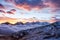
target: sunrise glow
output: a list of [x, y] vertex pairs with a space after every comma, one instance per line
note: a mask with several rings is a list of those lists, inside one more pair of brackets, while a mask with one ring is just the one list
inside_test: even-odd
[[[45, 0], [47, 1], [43, 0], [37, 0], [39, 1], [35, 0], [24, 0], [26, 1], [22, 0], [24, 1], [20, 0], [0, 0], [0, 24], [6, 22], [10, 22], [8, 23], [14, 24], [18, 22], [26, 23], [27, 22], [38, 22], [36, 21], [43, 22], [47, 22], [52, 23], [58, 20], [55, 20], [59, 18], [60, 20], [60, 16], [56, 16], [56, 15], [60, 15], [58, 11], [59, 11], [58, 8], [59, 8], [57, 4], [58, 3], [54, 3], [49, 0], [50, 1]], [[56, 5], [55, 6], [55, 4], [56, 4]]]

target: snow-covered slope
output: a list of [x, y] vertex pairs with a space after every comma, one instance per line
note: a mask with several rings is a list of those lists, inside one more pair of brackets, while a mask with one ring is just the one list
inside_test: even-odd
[[[1, 24], [0, 27], [2, 26], [3, 29], [1, 29], [0, 33], [3, 32], [4, 35], [6, 33], [7, 34], [10, 33], [11, 35], [10, 37], [12, 36], [14, 38], [14, 40], [60, 40], [60, 21], [51, 24], [48, 24], [48, 25], [41, 25], [37, 23], [37, 24], [34, 24], [34, 23], [33, 24], [31, 23], [31, 24], [29, 23], [29, 24], [19, 24], [17, 25], [15, 24], [15, 25], [10, 25], [10, 24], [7, 24], [7, 25], [6, 24]], [[5, 31], [2, 30], [5, 29]], [[3, 28], [4, 26], [5, 28]], [[6, 31], [7, 30], [7, 32]], [[30, 24], [30, 25], [29, 24]], [[38, 25], [39, 25], [39, 26]], [[12, 30], [12, 31], [11, 30]], [[8, 31], [9, 31], [9, 32]], [[4, 33], [5, 32], [5, 33]], [[8, 33], [7, 32], [8, 32]], [[13, 39], [12, 40], [13, 40]]]
[[22, 24], [24, 23], [19, 23], [19, 22], [13, 25], [6, 22], [7, 23], [0, 24], [0, 34], [6, 34], [11, 35], [13, 33], [23, 30], [25, 30], [34, 28], [46, 25], [50, 24], [46, 22], [36, 22], [28, 23]]
[[59, 21], [48, 25], [43, 26], [34, 28], [32, 29], [24, 30], [17, 32], [13, 34], [13, 37], [17, 38], [21, 40], [60, 40], [60, 22]]

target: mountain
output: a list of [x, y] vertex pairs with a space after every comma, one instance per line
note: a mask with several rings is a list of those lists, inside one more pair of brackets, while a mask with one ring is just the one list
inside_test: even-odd
[[35, 24], [42, 25], [48, 25], [50, 23], [46, 22], [30, 22], [32, 23], [27, 22], [26, 25], [37, 25]]
[[60, 29], [60, 21], [58, 21], [52, 24], [50, 25], [54, 25], [56, 28]]
[[[21, 22], [17, 22], [16, 24], [11, 24], [7, 22], [5, 23], [0, 24], [0, 34], [11, 35], [13, 33], [18, 31], [25, 30], [33, 28], [45, 25], [48, 25], [50, 23], [44, 22], [34, 22], [28, 23], [30, 22], [25, 23], [25, 24]], [[46, 23], [47, 24], [45, 24], [45, 23]], [[43, 24], [44, 25], [42, 25], [42, 24]]]
[[[41, 27], [37, 27], [32, 29], [30, 29], [19, 31], [13, 34], [13, 37], [17, 38], [21, 40], [60, 40], [60, 27], [59, 29], [60, 25], [60, 22], [59, 21], [48, 25], [46, 25]], [[21, 34], [22, 34], [22, 35], [21, 36]]]
[[[60, 40], [60, 21], [57, 21], [58, 22], [52, 23], [52, 24], [48, 24], [45, 21], [44, 24], [46, 23], [47, 25], [40, 26], [40, 22], [28, 23], [22, 25], [19, 23], [16, 24], [16, 25], [6, 25], [6, 24], [1, 24], [0, 27], [2, 26], [4, 28], [5, 27], [5, 30], [3, 31], [3, 29], [0, 28], [1, 31], [0, 31], [0, 33], [3, 32], [6, 30], [8, 33], [5, 32], [5, 33], [2, 34], [5, 34], [6, 33], [7, 34], [9, 35], [8, 33], [12, 34], [8, 38], [10, 37], [10, 38], [14, 38], [10, 40], [13, 40], [14, 39], [14, 40], [18, 40], [19, 39], [19, 40]], [[30, 26], [30, 25], [35, 25], [35, 26]], [[19, 26], [17, 24], [20, 24]], [[39, 28], [38, 25], [39, 25]], [[31, 24], [29, 25], [29, 24]], [[37, 24], [39, 24], [37, 25]], [[23, 26], [21, 27], [21, 26]], [[37, 26], [35, 27], [35, 26]], [[18, 30], [18, 29], [20, 29]], [[13, 30], [11, 31], [11, 30]], [[10, 30], [9, 30], [10, 29]], [[8, 31], [7, 31], [8, 30]], [[9, 32], [8, 31], [9, 31]]]
[[29, 24], [33, 25], [35, 24], [46, 25], [50, 23], [46, 22], [25, 22], [27, 23], [18, 22], [14, 24], [8, 23], [10, 22], [6, 22], [1, 24], [5, 24], [8, 25], [8, 24], [13, 25], [31, 25]]

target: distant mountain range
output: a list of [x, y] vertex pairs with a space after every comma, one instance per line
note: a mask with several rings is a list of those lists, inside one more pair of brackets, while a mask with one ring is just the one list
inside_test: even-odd
[[47, 22], [25, 22], [27, 23], [18, 22], [14, 24], [8, 23], [10, 22], [6, 22], [1, 24], [12, 25], [36, 25], [34, 24], [46, 25], [50, 23]]
[[11, 24], [7, 22], [5, 23], [0, 24], [0, 34], [8, 34], [8, 35], [18, 31], [25, 30], [33, 28], [42, 26], [50, 24], [47, 22], [34, 22], [28, 23], [30, 22], [25, 23], [25, 24], [21, 22], [17, 22], [16, 24]]

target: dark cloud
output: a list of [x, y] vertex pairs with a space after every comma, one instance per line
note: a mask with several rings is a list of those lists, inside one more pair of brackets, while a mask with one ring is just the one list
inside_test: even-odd
[[11, 12], [16, 12], [16, 10], [15, 9], [11, 9]]
[[49, 4], [50, 8], [51, 6], [53, 10], [53, 8], [56, 10], [60, 10], [60, 0], [45, 0], [45, 4], [46, 2], [48, 6]]
[[5, 12], [8, 14], [13, 14], [17, 11], [14, 9], [10, 9], [12, 10]]
[[3, 10], [0, 10], [1, 13], [7, 13]]
[[13, 12], [9, 11], [5, 12], [8, 14], [15, 14]]
[[18, 6], [18, 4], [22, 4], [22, 5], [26, 4], [33, 7], [36, 6], [42, 6], [42, 4], [43, 4], [41, 0], [36, 1], [38, 0], [15, 0], [15, 2]]
[[7, 2], [12, 2], [14, 0], [3, 0]]
[[57, 6], [55, 7], [60, 7], [60, 0], [47, 0], [47, 2], [52, 3], [50, 4]]
[[5, 8], [1, 3], [0, 5], [0, 9], [5, 9]]
[[15, 14], [13, 13], [17, 10], [13, 9], [10, 9], [12, 10], [5, 12], [4, 10], [0, 10], [0, 13], [4, 13], [5, 15], [5, 13], [10, 14]]
[[15, 4], [18, 5], [27, 5], [31, 7], [32, 8], [37, 7], [37, 6], [41, 8], [46, 6], [42, 3], [44, 2], [40, 0], [36, 1], [38, 0], [15, 0]]

